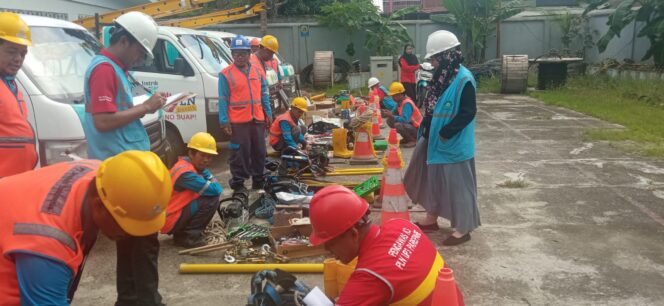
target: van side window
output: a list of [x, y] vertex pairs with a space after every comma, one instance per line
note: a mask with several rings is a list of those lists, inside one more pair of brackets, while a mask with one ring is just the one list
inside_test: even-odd
[[[175, 60], [179, 58], [183, 58], [182, 56], [175, 46], [170, 42], [159, 38], [153, 50], [154, 59], [147, 59], [141, 66], [137, 66], [132, 69], [136, 71], [157, 73], [174, 74], [180, 74], [175, 69]], [[189, 65], [188, 64], [185, 59], [185, 65]]]

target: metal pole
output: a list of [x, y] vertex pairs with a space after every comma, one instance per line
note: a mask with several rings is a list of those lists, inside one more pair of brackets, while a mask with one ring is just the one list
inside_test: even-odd
[[[501, 19], [498, 17], [497, 23], [496, 28], [496, 42], [497, 40], [496, 49], [496, 58], [500, 58], [501, 56]], [[498, 16], [501, 16], [500, 15], [501, 9], [501, 2], [503, 2], [499, 0], [498, 3]]]
[[95, 34], [97, 39], [99, 40], [101, 39], [100, 28], [100, 17], [99, 13], [95, 13]]

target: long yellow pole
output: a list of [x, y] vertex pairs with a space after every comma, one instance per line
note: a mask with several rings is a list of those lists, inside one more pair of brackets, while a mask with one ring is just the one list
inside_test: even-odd
[[322, 273], [324, 269], [324, 264], [191, 264], [183, 263], [180, 266], [179, 272], [184, 274], [197, 273], [255, 273], [262, 270], [269, 269], [267, 270], [280, 269], [292, 273]]

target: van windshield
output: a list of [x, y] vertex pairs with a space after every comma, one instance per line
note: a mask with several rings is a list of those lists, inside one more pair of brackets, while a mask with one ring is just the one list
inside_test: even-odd
[[229, 63], [223, 54], [222, 50], [208, 37], [201, 35], [186, 34], [188, 35], [178, 35], [180, 41], [184, 47], [188, 49], [191, 53], [204, 68], [209, 73], [215, 75], [219, 73], [223, 69], [229, 65]]
[[101, 47], [98, 41], [86, 31], [78, 29], [47, 27], [31, 27], [32, 46], [28, 50], [22, 69], [43, 94], [55, 101], [70, 104], [78, 104], [84, 102], [83, 96], [84, 74], [93, 57], [98, 53]]

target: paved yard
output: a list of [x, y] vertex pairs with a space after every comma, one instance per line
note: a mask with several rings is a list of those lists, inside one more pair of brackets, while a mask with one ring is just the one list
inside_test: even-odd
[[[480, 210], [483, 226], [473, 233], [471, 242], [455, 247], [439, 247], [441, 254], [454, 269], [468, 305], [662, 305], [664, 301], [664, 161], [628, 155], [604, 142], [585, 141], [583, 135], [585, 130], [595, 128], [622, 128], [569, 110], [544, 105], [538, 101], [524, 96], [481, 95], [479, 99], [477, 122], [477, 163]], [[220, 258], [180, 256], [169, 238], [164, 236], [160, 255], [161, 293], [169, 305], [245, 305], [250, 275], [178, 275], [177, 268], [181, 262], [219, 263]], [[98, 243], [88, 261], [74, 305], [111, 305], [115, 298], [115, 246], [103, 238]], [[215, 173], [227, 179], [226, 153], [215, 164]], [[300, 275], [310, 285], [322, 286], [322, 275]], [[444, 229], [428, 236], [440, 246], [443, 234], [450, 231]], [[405, 149], [404, 156], [408, 159], [413, 149]], [[421, 217], [423, 213], [413, 213], [414, 220]], [[441, 219], [439, 225], [450, 225]]]

